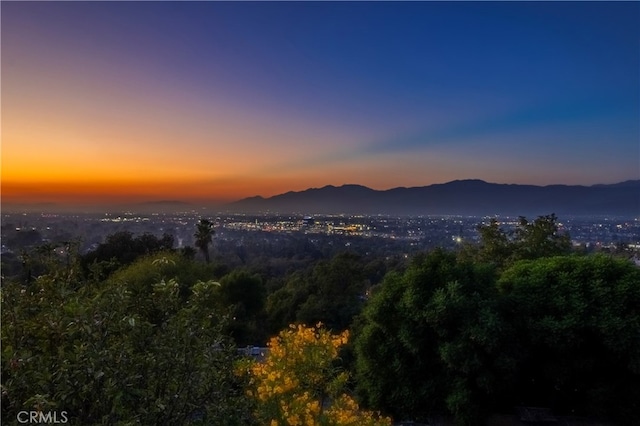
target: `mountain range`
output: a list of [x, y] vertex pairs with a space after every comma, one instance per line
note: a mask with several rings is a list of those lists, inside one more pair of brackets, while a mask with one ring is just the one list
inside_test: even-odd
[[550, 214], [583, 216], [592, 215], [605, 215], [635, 217], [640, 216], [640, 180], [633, 180], [612, 184], [602, 184], [589, 186], [567, 185], [553, 185], [543, 186], [493, 183], [472, 179], [418, 187], [402, 187], [386, 190], [376, 190], [360, 185], [327, 186], [282, 194], [267, 198], [258, 196], [243, 199], [227, 205], [226, 209], [230, 211], [317, 214], [376, 214], [399, 215], [467, 215], [471, 216], [494, 215], [535, 215]]

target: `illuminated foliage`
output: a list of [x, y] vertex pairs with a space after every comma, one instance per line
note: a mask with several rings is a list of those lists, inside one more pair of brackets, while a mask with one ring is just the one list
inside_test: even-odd
[[348, 330], [336, 335], [332, 334], [319, 323], [314, 328], [294, 324], [269, 341], [268, 346], [269, 350], [263, 362], [251, 361], [241, 366], [250, 375], [250, 388], [247, 393], [257, 401], [257, 418], [263, 424], [276, 426], [291, 425], [319, 426], [340, 425], [391, 425], [390, 419], [381, 417], [373, 413], [360, 410], [357, 403], [344, 392], [348, 374], [335, 367], [340, 348], [348, 342]]

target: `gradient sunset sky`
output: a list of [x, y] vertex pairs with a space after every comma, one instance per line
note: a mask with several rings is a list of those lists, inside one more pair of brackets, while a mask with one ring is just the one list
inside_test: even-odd
[[269, 196], [292, 190], [353, 183], [380, 189], [441, 183], [457, 179], [476, 178], [498, 183], [581, 184], [612, 183], [640, 177], [640, 3], [460, 2], [1, 2], [2, 203], [50, 202], [83, 204], [182, 200], [191, 202], [226, 201], [256, 195]]

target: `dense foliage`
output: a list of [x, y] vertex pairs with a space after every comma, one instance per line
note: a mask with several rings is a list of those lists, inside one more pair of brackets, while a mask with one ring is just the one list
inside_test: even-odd
[[532, 221], [520, 216], [514, 229], [507, 230], [501, 227], [497, 219], [491, 219], [488, 224], [480, 224], [477, 229], [480, 236], [480, 243], [476, 245], [466, 245], [461, 254], [463, 258], [469, 258], [477, 262], [490, 263], [500, 267], [508, 266], [519, 260], [570, 254], [572, 249], [569, 235], [561, 231], [555, 214], [541, 216]]
[[354, 317], [361, 311], [364, 296], [371, 283], [366, 274], [372, 270], [367, 268], [361, 257], [350, 253], [341, 253], [326, 261], [319, 261], [312, 268], [292, 274], [287, 280], [286, 284], [269, 296], [267, 307], [269, 318], [276, 332], [295, 322], [310, 324], [322, 322], [332, 329], [340, 331], [350, 327]]
[[259, 275], [250, 273], [242, 269], [237, 269], [226, 275], [220, 281], [221, 285], [218, 294], [218, 303], [229, 312], [230, 319], [225, 331], [233, 338], [237, 345], [242, 346], [252, 345], [266, 341], [267, 333], [265, 321], [265, 311], [266, 291], [262, 279]]
[[[238, 247], [216, 245], [214, 259], [207, 259], [214, 234], [211, 221], [201, 221], [195, 234], [202, 257], [192, 248], [173, 249], [173, 238], [118, 232], [81, 257], [77, 242], [49, 243], [20, 254], [20, 264], [2, 279], [2, 420], [11, 423], [19, 410], [66, 410], [71, 424], [355, 424], [388, 424], [389, 419], [372, 415], [379, 411], [398, 420], [433, 421], [436, 417], [449, 416], [461, 424], [481, 424], [493, 413], [511, 413], [516, 406], [548, 407], [554, 414], [588, 416], [617, 424], [633, 424], [640, 414], [640, 269], [628, 260], [609, 256], [572, 253], [568, 235], [562, 232], [554, 214], [529, 221], [523, 217], [506, 230], [495, 220], [479, 226], [479, 244], [464, 244], [455, 252], [439, 249], [407, 258], [338, 251], [319, 252], [311, 245], [301, 246], [298, 255], [292, 246], [279, 258], [250, 262]], [[264, 346], [268, 340], [270, 349], [264, 361], [243, 364], [247, 375], [237, 375], [238, 346]], [[228, 264], [220, 262], [229, 255], [236, 260]], [[302, 326], [322, 322], [324, 327]]]
[[233, 373], [234, 347], [222, 331], [227, 320], [215, 309], [218, 287], [213, 281], [194, 283], [187, 295], [181, 295], [181, 284], [167, 274], [175, 265], [167, 257], [151, 262], [150, 276], [163, 276], [144, 288], [135, 280], [116, 280], [110, 285], [79, 281], [77, 265], [62, 267], [51, 264], [49, 273], [29, 283], [4, 283], [2, 290], [2, 423], [14, 421], [19, 410], [67, 410], [72, 424], [183, 424], [203, 422], [207, 424], [244, 424], [248, 413], [241, 383]]
[[601, 256], [578, 257], [564, 256], [517, 262], [498, 277], [493, 266], [458, 260], [454, 254], [436, 251], [415, 261], [404, 274], [390, 275], [364, 310], [363, 325], [356, 342], [357, 387], [367, 406], [377, 408], [401, 418], [428, 418], [438, 414], [451, 413], [462, 424], [481, 424], [490, 412], [508, 411], [515, 406], [544, 406], [561, 415], [579, 415], [606, 418], [621, 424], [632, 424], [640, 413], [640, 311], [640, 270], [628, 261]]
[[496, 332], [500, 326], [491, 302], [492, 284], [495, 276], [493, 267], [458, 261], [455, 254], [439, 250], [416, 258], [404, 274], [388, 275], [379, 290], [373, 297], [363, 312], [364, 325], [357, 338], [356, 345], [357, 372], [356, 381], [359, 392], [368, 406], [379, 408], [395, 417], [426, 419], [430, 414], [451, 411], [471, 410], [470, 415], [479, 415], [472, 409], [482, 401], [474, 401], [467, 388], [469, 381], [480, 384], [491, 380], [491, 367], [482, 360], [501, 356], [494, 348], [495, 342], [501, 336]]
[[171, 249], [174, 243], [174, 238], [170, 235], [164, 234], [162, 238], [158, 238], [150, 234], [143, 234], [135, 237], [131, 232], [125, 231], [121, 231], [108, 236], [105, 242], [101, 243], [93, 250], [80, 257], [80, 262], [85, 272], [92, 271], [100, 278], [105, 278], [111, 273], [115, 271], [123, 265], [127, 265], [132, 263], [137, 259], [143, 256]]
[[498, 282], [503, 318], [513, 329], [509, 344], [517, 365], [517, 376], [509, 391], [513, 401], [552, 407], [558, 412], [587, 414], [610, 418], [622, 423], [632, 424], [640, 412], [640, 310], [640, 269], [625, 261], [604, 256], [585, 257], [557, 257], [519, 263], [504, 272]]

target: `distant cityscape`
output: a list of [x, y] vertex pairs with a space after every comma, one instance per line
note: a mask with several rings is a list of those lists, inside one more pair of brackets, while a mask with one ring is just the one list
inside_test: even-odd
[[[81, 252], [87, 252], [96, 248], [107, 236], [117, 232], [126, 231], [138, 235], [146, 233], [160, 236], [166, 233], [174, 237], [175, 249], [194, 245], [194, 228], [199, 219], [207, 216], [215, 225], [215, 239], [217, 246], [231, 243], [235, 246], [250, 244], [255, 240], [278, 242], [284, 237], [307, 240], [311, 244], [339, 242], [342, 247], [356, 246], [364, 240], [377, 240], [394, 253], [408, 253], [440, 247], [454, 249], [461, 244], [478, 241], [477, 227], [493, 218], [497, 218], [502, 228], [509, 229], [515, 227], [519, 217], [507, 216], [476, 217], [472, 216], [425, 216], [407, 217], [376, 215], [337, 215], [211, 214], [204, 216], [198, 210], [189, 212], [138, 214], [134, 212], [93, 214], [5, 213], [2, 219], [2, 254], [14, 253], [22, 249], [48, 243], [57, 244], [72, 240], [79, 241]], [[624, 248], [633, 253], [640, 251], [640, 218], [600, 217], [558, 217], [561, 231], [568, 232], [574, 245], [589, 250]]]

